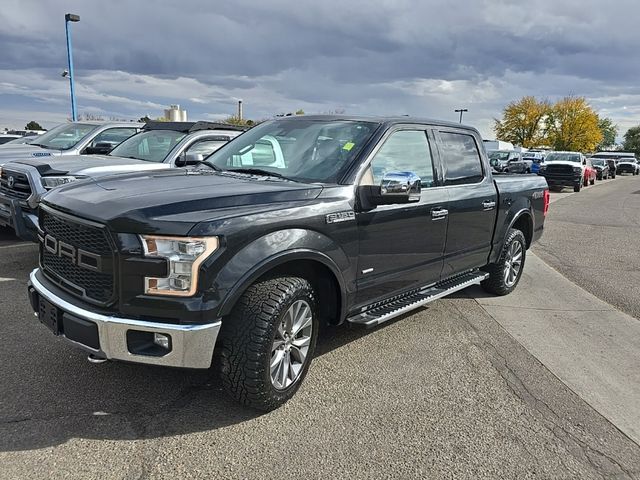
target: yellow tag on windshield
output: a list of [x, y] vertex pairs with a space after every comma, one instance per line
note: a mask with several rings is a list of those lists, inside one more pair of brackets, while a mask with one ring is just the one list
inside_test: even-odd
[[351, 142], [347, 142], [343, 147], [344, 150], [349, 151], [355, 146], [355, 144]]

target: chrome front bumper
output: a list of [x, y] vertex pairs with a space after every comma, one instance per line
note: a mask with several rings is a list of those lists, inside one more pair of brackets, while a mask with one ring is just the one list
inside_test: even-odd
[[[214, 348], [221, 325], [221, 321], [200, 325], [180, 325], [143, 321], [99, 314], [79, 307], [66, 301], [47, 288], [38, 278], [38, 268], [30, 273], [30, 288], [34, 289], [36, 293], [63, 312], [86, 321], [94, 323], [97, 327], [100, 348], [96, 349], [64, 337], [64, 332], [60, 335], [70, 342], [92, 353], [96, 356], [114, 360], [174, 367], [206, 369], [210, 367]], [[158, 333], [171, 336], [171, 351], [161, 356], [145, 355], [130, 353], [126, 336], [129, 331]]]

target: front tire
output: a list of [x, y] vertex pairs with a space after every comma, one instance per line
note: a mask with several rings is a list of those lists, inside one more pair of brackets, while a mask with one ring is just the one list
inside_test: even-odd
[[241, 404], [265, 411], [269, 411], [280, 407], [296, 393], [306, 375], [314, 353], [319, 327], [316, 296], [311, 284], [305, 279], [297, 277], [279, 277], [256, 283], [247, 289], [238, 302], [230, 316], [223, 320], [218, 347], [221, 378], [226, 391]]
[[502, 296], [511, 293], [516, 287], [521, 277], [524, 268], [526, 256], [526, 240], [522, 231], [515, 229], [510, 229], [504, 242], [500, 256], [497, 262], [486, 266], [484, 269], [490, 276], [480, 284], [485, 291], [493, 294]]
[[595, 183], [595, 178], [594, 178], [590, 180], [590, 185], [594, 185]]
[[574, 186], [574, 192], [580, 192], [582, 187], [582, 181], [579, 181], [581, 182], [575, 185]]

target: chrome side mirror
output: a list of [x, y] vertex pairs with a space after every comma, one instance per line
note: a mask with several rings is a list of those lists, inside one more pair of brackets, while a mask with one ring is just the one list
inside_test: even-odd
[[181, 167], [193, 165], [196, 165], [204, 160], [204, 155], [200, 154], [192, 153], [188, 153], [184, 152], [175, 162], [176, 167]]
[[380, 188], [381, 197], [386, 200], [393, 201], [397, 201], [397, 203], [408, 202], [416, 202], [420, 200], [421, 190], [421, 178], [413, 172], [389, 172], [384, 175], [381, 181]]

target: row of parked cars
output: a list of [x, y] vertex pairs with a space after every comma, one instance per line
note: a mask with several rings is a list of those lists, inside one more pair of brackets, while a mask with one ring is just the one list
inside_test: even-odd
[[197, 164], [231, 139], [243, 132], [246, 128], [225, 124], [206, 122], [150, 122], [145, 124], [129, 122], [74, 122], [60, 125], [24, 144], [10, 143], [0, 146], [0, 226], [11, 227], [19, 238], [37, 242], [38, 206], [43, 196], [49, 191], [59, 186], [83, 179], [95, 179], [119, 173], [154, 170]]
[[600, 152], [588, 157], [580, 152], [568, 151], [536, 151], [520, 152], [511, 150], [489, 151], [490, 164], [496, 173], [535, 173], [545, 177], [550, 187], [573, 187], [574, 191], [578, 192], [584, 187], [594, 184], [596, 180], [614, 179], [617, 174], [623, 174], [640, 175], [640, 163], [636, 158], [634, 153], [626, 152]]

